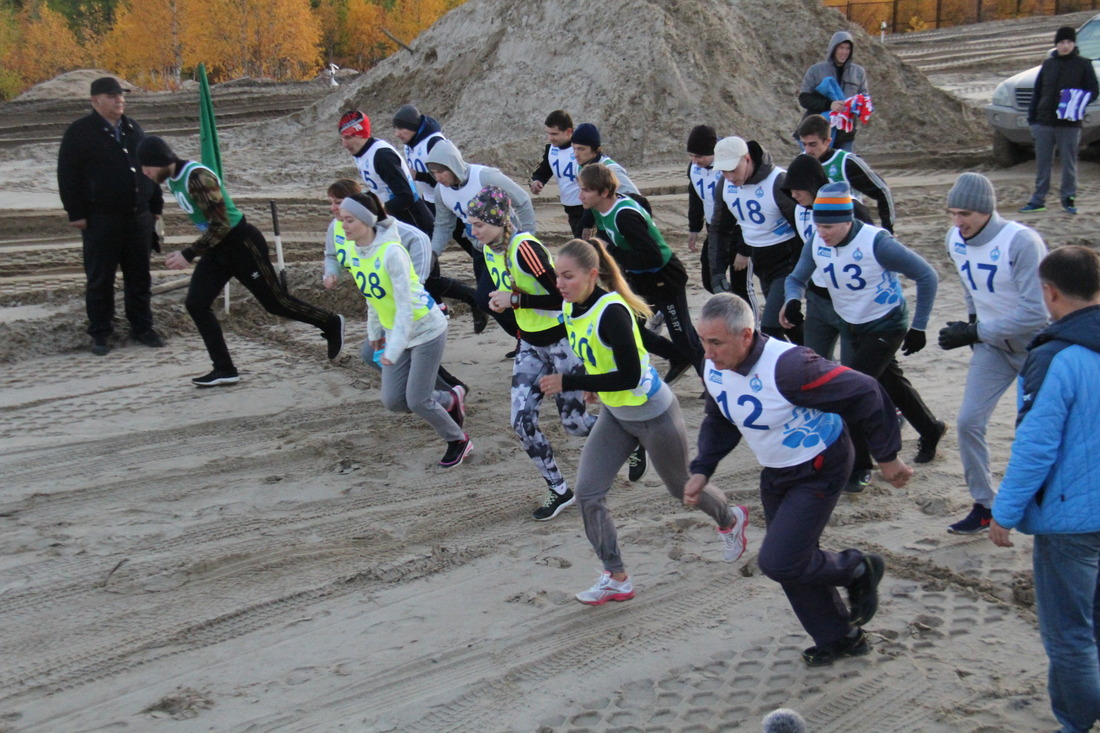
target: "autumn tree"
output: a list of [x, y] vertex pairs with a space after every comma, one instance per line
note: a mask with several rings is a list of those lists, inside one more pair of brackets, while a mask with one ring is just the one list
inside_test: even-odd
[[386, 56], [392, 49], [392, 45], [380, 31], [385, 22], [385, 11], [381, 5], [371, 0], [348, 0], [347, 20], [345, 33], [348, 43], [350, 59], [354, 65], [361, 69], [372, 65]]
[[7, 74], [17, 76], [24, 87], [32, 85], [51, 78], [62, 72], [80, 68], [85, 62], [84, 54], [63, 17], [40, 1], [25, 3], [21, 11], [9, 15], [9, 28], [15, 28], [14, 38], [0, 47], [0, 64]]
[[118, 8], [114, 26], [103, 38], [99, 54], [105, 66], [138, 84], [152, 88], [179, 87], [183, 64], [183, 46], [181, 17], [189, 11], [188, 4], [195, 5], [195, 0], [134, 0]]
[[203, 61], [213, 72], [213, 77], [222, 79], [246, 76], [283, 79], [304, 78], [316, 73], [320, 65], [320, 23], [311, 10], [309, 0], [203, 0], [201, 12], [187, 17], [184, 47], [184, 63], [190, 68]]
[[391, 8], [386, 14], [386, 28], [403, 42], [409, 43], [421, 33], [428, 28], [453, 7], [455, 3], [448, 0], [395, 0]]

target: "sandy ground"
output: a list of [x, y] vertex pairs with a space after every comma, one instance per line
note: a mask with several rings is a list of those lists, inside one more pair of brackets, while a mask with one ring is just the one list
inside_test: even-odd
[[[1045, 689], [1046, 663], [1035, 626], [1028, 538], [1009, 551], [943, 530], [970, 508], [952, 428], [935, 463], [920, 467], [908, 488], [894, 490], [880, 478], [862, 495], [841, 500], [823, 544], [876, 550], [888, 559], [881, 611], [869, 626], [874, 653], [822, 669], [806, 669], [798, 655], [809, 644], [777, 585], [760, 575], [754, 560], [764, 531], [757, 490], [758, 466], [743, 446], [724, 462], [715, 480], [732, 501], [750, 506], [749, 553], [733, 566], [722, 562], [720, 544], [704, 515], [674, 504], [653, 474], [632, 485], [621, 474], [610, 499], [638, 596], [629, 602], [590, 609], [571, 599], [600, 573], [575, 508], [544, 524], [528, 518], [546, 490], [508, 428], [509, 339], [496, 328], [475, 337], [468, 316], [455, 308], [445, 362], [472, 387], [467, 425], [476, 447], [469, 461], [449, 472], [435, 467], [443, 446], [418, 418], [385, 413], [378, 400], [378, 375], [358, 361], [363, 301], [351, 288], [322, 291], [318, 264], [327, 211], [316, 190], [250, 189], [237, 203], [261, 222], [274, 190], [280, 201], [292, 290], [349, 316], [348, 347], [334, 363], [324, 360], [324, 343], [309, 327], [269, 318], [239, 287], [224, 326], [244, 379], [236, 387], [196, 391], [188, 379], [207, 370], [208, 361], [176, 289], [154, 296], [155, 316], [169, 346], [154, 351], [120, 338], [109, 357], [86, 353], [78, 244], [56, 210], [48, 177], [27, 170], [50, 157], [45, 146], [27, 145], [0, 159], [0, 171], [22, 182], [0, 210], [0, 477], [0, 731], [700, 731], [758, 730], [760, 716], [779, 705], [800, 709], [815, 731], [841, 733], [1053, 730]], [[942, 279], [929, 333], [965, 313], [960, 285], [943, 248], [945, 194], [960, 170], [976, 167], [994, 178], [1005, 213], [1024, 203], [1034, 171], [1029, 163], [1002, 172], [968, 153], [956, 159], [870, 157], [896, 193], [899, 237], [933, 263]], [[693, 307], [704, 303], [696, 257], [686, 252], [686, 191], [680, 165], [631, 170], [654, 204], [659, 224], [690, 268]], [[932, 347], [902, 360], [907, 373], [939, 417], [954, 424], [969, 353]], [[1029, 220], [1053, 246], [1093, 242], [1100, 199], [1100, 170], [1088, 162], [1081, 167], [1080, 216], [1046, 213]], [[1008, 460], [1014, 411], [1006, 396], [988, 431], [997, 475]], [[552, 245], [564, 241], [565, 223], [551, 186], [537, 201], [540, 231]], [[574, 476], [582, 440], [566, 436], [549, 413], [542, 421], [567, 476]], [[692, 442], [703, 412], [696, 381], [676, 384]], [[170, 247], [190, 241], [182, 215], [167, 216]], [[468, 259], [456, 250], [444, 257], [444, 270], [468, 277]], [[903, 458], [914, 455], [917, 436], [905, 428]], [[179, 279], [153, 261], [158, 285]]]

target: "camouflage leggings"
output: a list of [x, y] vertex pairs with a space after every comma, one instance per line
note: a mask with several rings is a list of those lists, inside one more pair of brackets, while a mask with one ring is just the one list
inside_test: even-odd
[[[511, 424], [523, 447], [550, 488], [565, 486], [565, 480], [554, 459], [552, 447], [539, 428], [539, 413], [544, 394], [537, 387], [541, 377], [552, 373], [573, 374], [584, 373], [583, 364], [570, 348], [564, 338], [550, 346], [535, 346], [521, 340], [519, 350], [514, 361], [511, 391]], [[558, 394], [555, 399], [563, 427], [568, 434], [582, 437], [587, 436], [597, 416], [587, 414], [582, 391], [572, 391]]]

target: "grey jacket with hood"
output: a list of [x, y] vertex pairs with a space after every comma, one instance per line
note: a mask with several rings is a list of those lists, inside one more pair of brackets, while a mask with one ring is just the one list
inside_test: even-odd
[[[861, 94], [869, 95], [865, 69], [861, 65], [854, 63], [854, 40], [848, 31], [837, 31], [830, 39], [824, 61], [814, 64], [805, 72], [799, 92], [799, 104], [805, 111], [804, 115], [828, 113], [832, 101], [815, 90], [825, 78], [833, 77], [837, 80], [846, 98]], [[852, 44], [852, 52], [843, 67], [837, 67], [832, 57], [837, 46], [845, 42]], [[854, 131], [850, 133], [838, 133], [836, 144], [844, 143], [844, 138], [854, 137]]]
[[[513, 216], [513, 225], [517, 232], [536, 233], [536, 219], [532, 201], [526, 191], [496, 168], [485, 166], [480, 171], [479, 189], [491, 185], [501, 188], [511, 199]], [[469, 183], [470, 167], [464, 160], [458, 148], [450, 140], [443, 140], [436, 144], [428, 154], [427, 163], [444, 166], [454, 173], [458, 181], [457, 189]], [[437, 203], [435, 215], [435, 224], [432, 237], [432, 248], [438, 255], [443, 252], [451, 238], [458, 218], [455, 212], [444, 206], [439, 205], [439, 191], [443, 188], [443, 184], [437, 183]], [[475, 243], [479, 250], [481, 245]]]

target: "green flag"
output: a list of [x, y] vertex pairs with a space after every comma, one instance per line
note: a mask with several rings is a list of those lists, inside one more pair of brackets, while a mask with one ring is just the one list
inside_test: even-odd
[[222, 178], [222, 165], [216, 124], [207, 75], [204, 64], [200, 64], [198, 68], [200, 87], [200, 129], [201, 163], [213, 170], [219, 178]]

